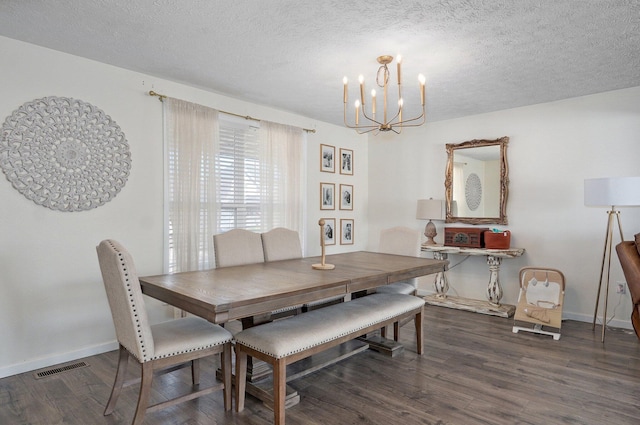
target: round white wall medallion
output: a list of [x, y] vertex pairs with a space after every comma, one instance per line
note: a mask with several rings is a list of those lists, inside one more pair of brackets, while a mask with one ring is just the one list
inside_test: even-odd
[[475, 211], [480, 205], [482, 197], [482, 184], [480, 179], [478, 175], [472, 172], [467, 178], [465, 186], [465, 197], [468, 208], [472, 211]]
[[125, 135], [117, 124], [99, 108], [77, 99], [58, 97], [46, 97], [23, 104], [6, 119], [2, 127], [2, 136], [0, 140], [0, 166], [15, 189], [37, 204], [59, 211], [81, 211], [95, 208], [113, 199], [126, 183], [131, 167], [131, 155]]

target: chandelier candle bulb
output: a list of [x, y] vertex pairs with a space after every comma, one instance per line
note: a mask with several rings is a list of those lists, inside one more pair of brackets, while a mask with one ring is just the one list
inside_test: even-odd
[[426, 82], [425, 78], [423, 74], [419, 74], [418, 79], [420, 84], [421, 100], [421, 105], [424, 106], [425, 104], [425, 82]]
[[364, 108], [365, 103], [364, 86], [364, 79], [363, 75], [360, 75], [359, 78], [360, 88], [361, 102]]
[[372, 104], [372, 113], [374, 118], [375, 118], [376, 110], [376, 93], [375, 89], [373, 89], [371, 90]]
[[347, 83], [348, 85], [348, 80], [346, 76], [343, 79], [344, 90], [343, 101], [345, 106], [348, 100], [348, 88]]

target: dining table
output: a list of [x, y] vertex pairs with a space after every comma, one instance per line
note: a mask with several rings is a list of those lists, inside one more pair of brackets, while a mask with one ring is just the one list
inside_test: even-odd
[[[334, 265], [333, 269], [318, 269], [313, 267], [322, 261], [322, 257], [309, 257], [220, 268], [140, 277], [139, 280], [144, 294], [217, 324], [224, 324], [235, 320], [251, 318], [294, 306], [298, 306], [333, 297], [374, 292], [377, 287], [412, 278], [442, 272], [446, 269], [449, 261], [363, 251], [355, 251], [324, 256], [324, 264]], [[325, 354], [325, 358], [312, 361], [296, 372], [288, 374], [288, 381], [296, 379], [322, 367], [366, 349], [370, 345], [354, 341], [349, 347], [341, 347], [334, 352]], [[267, 382], [262, 385], [253, 383], [246, 388], [250, 393], [269, 404], [270, 396]], [[290, 407], [300, 401], [297, 392], [288, 388], [286, 406]], [[391, 348], [393, 340], [379, 344]]]
[[221, 324], [233, 320], [262, 314], [288, 307], [312, 302], [339, 295], [346, 295], [369, 290], [395, 282], [444, 271], [449, 261], [363, 251], [326, 255], [326, 263], [336, 266], [331, 270], [318, 270], [311, 266], [320, 262], [320, 256], [212, 269], [139, 277], [143, 293], [190, 313], [204, 318], [213, 323]]

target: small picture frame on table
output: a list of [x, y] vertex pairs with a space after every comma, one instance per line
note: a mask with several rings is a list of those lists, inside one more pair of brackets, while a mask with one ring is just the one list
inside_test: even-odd
[[350, 245], [354, 243], [354, 219], [340, 219], [341, 227], [341, 242], [340, 240], [341, 245]]
[[326, 172], [335, 173], [335, 147], [330, 145], [320, 144], [320, 172]]
[[325, 222], [323, 233], [325, 247], [327, 245], [336, 245], [336, 218], [324, 218]]
[[331, 183], [320, 183], [320, 210], [335, 210], [335, 184]]
[[353, 150], [348, 149], [340, 148], [340, 159], [339, 157], [340, 165], [340, 174], [349, 175], [353, 175]]
[[353, 210], [353, 185], [340, 184], [340, 210]]

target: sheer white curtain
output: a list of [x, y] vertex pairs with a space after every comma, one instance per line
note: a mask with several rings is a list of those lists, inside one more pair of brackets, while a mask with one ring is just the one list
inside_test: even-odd
[[263, 225], [263, 232], [275, 227], [285, 227], [289, 229], [298, 231], [301, 236], [303, 235], [303, 189], [304, 185], [303, 162], [303, 146], [304, 134], [301, 128], [294, 127], [270, 122], [261, 121], [260, 132], [261, 192], [261, 198]]
[[166, 267], [168, 272], [173, 272], [212, 268], [214, 264], [212, 235], [216, 232], [216, 177], [214, 173], [214, 166], [219, 144], [219, 134], [218, 111], [207, 107], [167, 97], [164, 101], [166, 155], [167, 159], [166, 195], [167, 207], [167, 245], [166, 249], [167, 255]]
[[256, 123], [238, 126], [214, 109], [168, 97], [164, 102], [166, 159], [165, 195], [166, 199], [165, 250], [166, 254], [165, 267], [166, 272], [190, 271], [214, 267], [213, 235], [237, 227], [247, 228], [254, 231], [267, 231], [275, 227], [284, 227], [298, 231], [303, 238], [304, 188], [304, 134], [302, 129], [285, 125], [262, 121], [256, 137]]

